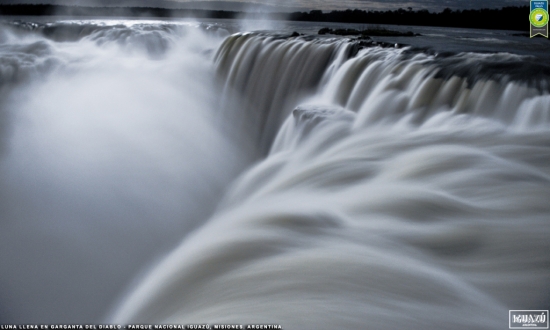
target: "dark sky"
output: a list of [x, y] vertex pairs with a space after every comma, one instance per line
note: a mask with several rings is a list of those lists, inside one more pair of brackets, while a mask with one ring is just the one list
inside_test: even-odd
[[[454, 9], [500, 8], [506, 6], [512, 6], [529, 5], [529, 0], [410, 0], [406, 1], [400, 0], [233, 0], [229, 1], [219, 0], [204, 0], [200, 2], [208, 3], [212, 7], [227, 10], [232, 8], [241, 9], [243, 4], [266, 4], [278, 8], [285, 7], [305, 10], [316, 9], [327, 10], [344, 9], [381, 10], [402, 8], [425, 9], [432, 11], [440, 11], [447, 7]], [[105, 0], [0, 0], [0, 4], [5, 3], [49, 3], [56, 2], [60, 4], [67, 4], [90, 5], [105, 4]], [[180, 3], [184, 4], [191, 1], [196, 2], [198, 0], [172, 0], [168, 1], [142, 0], [108, 0], [109, 5], [133, 5], [137, 4], [155, 7], [159, 5], [164, 7], [164, 3]]]

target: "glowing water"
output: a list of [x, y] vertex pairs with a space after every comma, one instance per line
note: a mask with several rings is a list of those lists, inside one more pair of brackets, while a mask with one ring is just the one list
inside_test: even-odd
[[[69, 301], [71, 292], [91, 294], [93, 290], [112, 290], [137, 269], [136, 260], [163, 250], [150, 246], [166, 239], [183, 241], [128, 290], [107, 320], [114, 323], [197, 323], [280, 324], [286, 329], [391, 328], [500, 329], [507, 327], [509, 309], [548, 309], [550, 274], [550, 129], [550, 99], [546, 69], [527, 58], [508, 54], [485, 55], [468, 53], [444, 57], [376, 47], [361, 49], [343, 40], [313, 40], [256, 34], [233, 35], [225, 39], [194, 37], [194, 32], [147, 26], [129, 28], [104, 44], [97, 35], [111, 32], [111, 28], [92, 33], [71, 45], [39, 39], [48, 52], [35, 58], [54, 58], [60, 63], [47, 67], [45, 79], [10, 92], [11, 98], [3, 106], [8, 114], [5, 132], [11, 131], [2, 163], [3, 207], [2, 258], [11, 268], [1, 271], [2, 283], [18, 282], [19, 288], [0, 288], [14, 302], [23, 291], [42, 299], [33, 306], [37, 320], [71, 320], [57, 311], [64, 303], [43, 307], [56, 289]], [[147, 34], [150, 29], [162, 39], [143, 49], [143, 42], [122, 42], [120, 35]], [[266, 156], [232, 182], [219, 203], [222, 189], [255, 154], [254, 148]], [[47, 275], [16, 276], [14, 272], [34, 267], [44, 253]], [[70, 310], [78, 317], [97, 317], [80, 305]], [[113, 300], [104, 293], [86, 306]], [[210, 59], [205, 50], [219, 47]], [[7, 249], [26, 239], [21, 249]], [[48, 280], [54, 279], [55, 287], [44, 289]]]

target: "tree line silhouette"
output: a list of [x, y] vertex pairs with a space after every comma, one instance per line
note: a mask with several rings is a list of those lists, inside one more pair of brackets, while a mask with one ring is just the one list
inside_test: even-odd
[[499, 9], [459, 10], [445, 9], [440, 13], [430, 12], [425, 9], [415, 11], [411, 8], [386, 11], [347, 10], [326, 12], [319, 10], [313, 10], [309, 12], [279, 13], [246, 13], [230, 11], [171, 9], [135, 7], [131, 8], [123, 7], [88, 7], [53, 5], [0, 5], [0, 15], [37, 16], [59, 15], [76, 16], [101, 16], [170, 17], [221, 18], [233, 19], [245, 16], [251, 18], [258, 17], [282, 20], [318, 22], [377, 24], [412, 25], [429, 26], [454, 27], [512, 30], [528, 30], [527, 16], [529, 12], [529, 6], [504, 7]]
[[491, 29], [518, 30], [528, 30], [527, 18], [530, 11], [528, 6], [511, 6], [498, 9], [460, 10], [454, 10], [447, 8], [438, 13], [432, 13], [425, 9], [414, 11], [410, 7], [406, 10], [401, 8], [393, 11], [371, 11], [355, 10], [333, 11], [329, 13], [324, 13], [320, 10], [316, 10], [308, 12], [300, 12], [290, 14], [289, 20], [298, 21], [339, 22], [353, 23], [376, 24], [415, 25], [428, 26], [457, 27]]

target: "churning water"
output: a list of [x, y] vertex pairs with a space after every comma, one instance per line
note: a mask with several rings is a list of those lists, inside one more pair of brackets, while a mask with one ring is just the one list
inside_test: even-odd
[[230, 34], [218, 24], [200, 24], [134, 21], [88, 21], [39, 25], [21, 22], [4, 24], [0, 36], [0, 217], [0, 321], [14, 323], [197, 323], [280, 324], [286, 329], [427, 329], [506, 329], [509, 309], [549, 309], [550, 298], [550, 69], [534, 57], [502, 52], [453, 54], [359, 43], [346, 39], [254, 33]]

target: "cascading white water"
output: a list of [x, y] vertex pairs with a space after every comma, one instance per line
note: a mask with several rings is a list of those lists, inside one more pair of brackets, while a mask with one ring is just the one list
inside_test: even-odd
[[[445, 78], [438, 76], [441, 65], [434, 56], [419, 54], [411, 58], [403, 58], [400, 51], [389, 51], [385, 49], [367, 50], [363, 55], [347, 62], [336, 74], [321, 94], [322, 102], [333, 102], [359, 114], [355, 127], [369, 125], [379, 121], [394, 123], [407, 115], [412, 122], [421, 123], [441, 112], [450, 112], [456, 115], [462, 114], [489, 118], [502, 122], [507, 125], [527, 125], [527, 129], [540, 125], [542, 129], [546, 129], [550, 116], [550, 96], [546, 93], [530, 87], [524, 82], [509, 81], [504, 73], [484, 78], [481, 74], [479, 80], [468, 82], [470, 76], [462, 77], [455, 75]], [[466, 53], [454, 56], [460, 61], [473, 66], [482, 66], [488, 63], [505, 63], [510, 60], [521, 61], [521, 57], [509, 54], [497, 54], [491, 55]], [[546, 83], [548, 77], [541, 82]]]
[[262, 150], [269, 150], [270, 144], [283, 121], [297, 103], [316, 88], [320, 81], [326, 68], [332, 63], [339, 63], [345, 55], [350, 51], [351, 45], [345, 41], [329, 42], [323, 42], [319, 40], [307, 41], [300, 38], [293, 38], [289, 40], [283, 36], [266, 36], [251, 34], [237, 34], [227, 38], [219, 49], [215, 59], [218, 67], [218, 74], [225, 83], [225, 95], [228, 99], [227, 103], [233, 103], [234, 92], [237, 92], [244, 103], [238, 114], [231, 113], [231, 117], [244, 116], [244, 120], [251, 131], [253, 138], [258, 139]]
[[[529, 81], [515, 81], [505, 74], [470, 77], [458, 73], [443, 78], [444, 68], [436, 57], [420, 54], [409, 56], [399, 49], [367, 48], [348, 61], [328, 62], [307, 76], [298, 69], [319, 59], [316, 51], [340, 45], [309, 43], [300, 63], [290, 60], [308, 41], [247, 35], [230, 37], [218, 52], [218, 66], [227, 84], [252, 101], [258, 117], [287, 117], [282, 127], [272, 122], [278, 132], [267, 157], [235, 181], [214, 216], [153, 270], [127, 299], [114, 318], [114, 322], [280, 324], [286, 329], [393, 329], [397, 328], [500, 329], [508, 327], [508, 309], [546, 309], [550, 301], [550, 244], [547, 238], [550, 233], [550, 163], [549, 96], [546, 90], [533, 87]], [[295, 101], [302, 85], [289, 90], [284, 72], [292, 72], [292, 82], [317, 81], [324, 71], [324, 83], [292, 112], [274, 107], [282, 104], [274, 95], [282, 88]], [[516, 62], [525, 60], [511, 55], [458, 54], [449, 59], [461, 63], [478, 58], [495, 64], [513, 57]]]
[[[109, 323], [280, 324], [286, 329], [430, 329], [502, 329], [508, 327], [508, 309], [548, 309], [550, 269], [550, 150], [548, 68], [534, 64], [530, 58], [506, 54], [429, 55], [406, 49], [372, 47], [343, 40], [261, 34], [235, 34], [223, 40], [192, 28], [155, 22], [138, 25], [71, 23], [1, 32], [2, 122], [0, 258], [5, 266], [0, 272], [0, 319], [30, 322], [96, 322], [104, 312]], [[129, 284], [142, 265], [180, 240], [184, 241], [133, 284]], [[131, 287], [111, 312], [108, 307], [124, 285]], [[266, 156], [234, 180], [235, 175], [260, 154]], [[518, 69], [539, 74], [522, 75]], [[35, 302], [24, 307], [27, 296]]]

